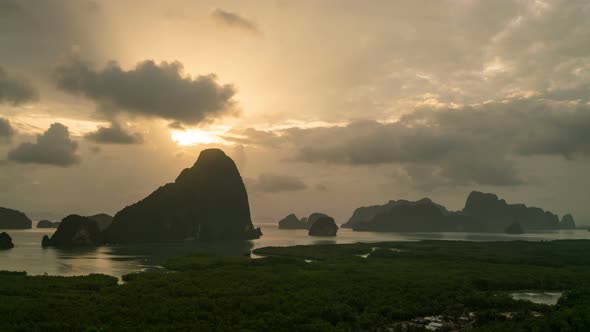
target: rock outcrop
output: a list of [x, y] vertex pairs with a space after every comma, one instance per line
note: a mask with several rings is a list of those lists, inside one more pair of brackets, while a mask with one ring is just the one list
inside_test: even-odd
[[320, 216], [311, 226], [308, 233], [311, 236], [336, 236], [338, 229], [338, 227], [335, 222], [333, 218], [326, 216]]
[[523, 204], [509, 204], [504, 200], [493, 194], [474, 191], [468, 197], [463, 211], [451, 212], [441, 205], [437, 204], [426, 198], [414, 202], [405, 200], [390, 201], [386, 204], [360, 208], [354, 211], [353, 215], [343, 227], [351, 227], [356, 231], [397, 232], [493, 232], [502, 233], [507, 231], [514, 224], [518, 224], [522, 230], [551, 230], [576, 228], [572, 217], [566, 215], [560, 223], [557, 215], [539, 208], [527, 206]]
[[307, 229], [307, 218], [304, 219], [306, 220], [300, 220], [295, 214], [291, 214], [289, 215], [278, 222], [279, 228], [280, 229]]
[[418, 201], [410, 201], [402, 200], [390, 205], [388, 209], [372, 218], [371, 220], [355, 224], [352, 230], [359, 231], [392, 232], [460, 232], [477, 231], [480, 224], [471, 218], [455, 212], [450, 212], [445, 208], [440, 205], [433, 202], [429, 199], [422, 199]]
[[528, 207], [523, 204], [508, 204], [504, 199], [499, 199], [497, 195], [493, 194], [474, 191], [468, 197], [464, 208], [463, 213], [481, 222], [484, 228], [480, 231], [495, 232], [503, 232], [507, 227], [516, 222], [520, 224], [525, 230], [554, 230], [559, 228], [559, 221], [558, 216], [550, 212], [534, 207]]
[[194, 166], [183, 170], [173, 183], [169, 183], [159, 188], [143, 200], [125, 208], [116, 214], [111, 225], [104, 232], [106, 242], [114, 243], [177, 241], [187, 239], [210, 240], [239, 240], [259, 238], [262, 234], [259, 228], [255, 229], [252, 224], [247, 192], [242, 179], [234, 162], [219, 149], [209, 149], [201, 152]]
[[569, 230], [577, 228], [573, 217], [571, 214], [568, 214], [564, 215], [559, 223], [559, 228]]
[[307, 219], [307, 229], [311, 229], [311, 228], [315, 222], [321, 218], [325, 217], [329, 217], [329, 216], [323, 213], [317, 212], [315, 212], [311, 214], [310, 215]]
[[109, 215], [104, 213], [100, 213], [100, 214], [93, 215], [91, 216], [87, 216], [87, 218], [91, 219], [97, 222], [98, 225], [100, 230], [103, 231], [109, 227], [113, 220], [113, 217]]
[[505, 229], [505, 233], [508, 234], [522, 234], [525, 232], [520, 224], [520, 223], [515, 222], [510, 225]]
[[102, 237], [97, 222], [91, 219], [77, 215], [70, 215], [63, 219], [55, 233], [50, 237], [44, 236], [42, 242], [42, 246], [68, 247], [91, 246], [96, 246], [102, 244]]
[[371, 221], [375, 216], [387, 213], [392, 209], [399, 206], [406, 205], [410, 205], [433, 204], [437, 206], [441, 211], [445, 215], [449, 214], [446, 208], [433, 202], [429, 198], [425, 198], [417, 201], [399, 200], [392, 200], [387, 203], [383, 205], [377, 205], [365, 207], [357, 208], [354, 212], [352, 216], [346, 223], [342, 225], [342, 228], [353, 228], [357, 225]]
[[23, 213], [19, 211], [11, 209], [5, 208], [0, 207], [0, 229], [32, 229], [32, 221]]
[[60, 222], [53, 222], [49, 220], [42, 220], [37, 223], [36, 228], [58, 228]]
[[12, 239], [6, 232], [2, 232], [1, 234], [0, 232], [0, 250], [5, 250], [12, 249], [14, 246]]

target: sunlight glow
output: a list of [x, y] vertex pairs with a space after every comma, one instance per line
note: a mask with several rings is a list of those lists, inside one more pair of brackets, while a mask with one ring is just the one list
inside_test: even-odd
[[225, 141], [219, 136], [223, 132], [212, 131], [208, 131], [196, 129], [188, 129], [184, 130], [172, 130], [171, 134], [172, 140], [176, 142], [179, 146], [188, 146], [202, 144], [212, 144], [217, 143], [230, 145], [231, 143]]

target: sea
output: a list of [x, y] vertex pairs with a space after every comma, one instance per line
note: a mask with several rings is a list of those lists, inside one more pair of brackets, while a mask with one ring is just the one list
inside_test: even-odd
[[67, 276], [97, 274], [106, 274], [120, 278], [126, 274], [143, 271], [163, 269], [164, 262], [173, 257], [193, 254], [230, 255], [247, 256], [254, 249], [262, 247], [325, 244], [340, 244], [361, 242], [368, 243], [395, 241], [442, 240], [465, 241], [512, 241], [516, 240], [539, 241], [570, 239], [590, 239], [590, 232], [585, 229], [533, 232], [520, 235], [512, 235], [500, 233], [393, 233], [355, 232], [350, 229], [340, 229], [336, 237], [310, 237], [305, 230], [279, 230], [277, 223], [255, 223], [256, 227], [262, 227], [263, 236], [258, 240], [208, 243], [204, 242], [188, 241], [177, 243], [163, 243], [101, 246], [90, 248], [42, 248], [41, 240], [44, 235], [52, 235], [55, 229], [4, 230], [12, 237], [15, 248], [8, 250], [0, 250], [0, 270], [15, 271], [25, 271], [30, 275], [50, 275]]

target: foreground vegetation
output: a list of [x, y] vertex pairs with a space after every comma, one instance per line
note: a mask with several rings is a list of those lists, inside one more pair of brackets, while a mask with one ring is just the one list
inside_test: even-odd
[[[473, 318], [472, 330], [483, 331], [589, 331], [590, 325], [590, 241], [516, 242], [487, 243], [436, 241], [366, 244], [302, 246], [258, 249], [254, 253], [268, 258], [190, 256], [173, 259], [166, 264], [168, 271], [139, 273], [124, 276], [125, 284], [118, 286], [116, 278], [103, 275], [76, 277], [28, 276], [24, 273], [0, 272], [0, 331], [62, 331], [67, 330], [110, 331], [114, 330], [225, 331], [330, 331], [387, 330], [395, 327], [395, 323], [429, 315], [444, 315], [452, 319], [471, 313]], [[567, 290], [566, 296], [554, 307], [512, 300], [508, 293], [515, 290]]]

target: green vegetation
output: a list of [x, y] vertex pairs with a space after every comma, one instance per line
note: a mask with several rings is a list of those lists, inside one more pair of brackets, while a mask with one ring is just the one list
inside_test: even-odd
[[[125, 284], [118, 286], [115, 278], [102, 275], [74, 277], [28, 276], [23, 273], [10, 272], [0, 273], [0, 331], [60, 331], [69, 330], [110, 331], [114, 330], [291, 331], [339, 331], [384, 330], [398, 322], [429, 315], [455, 317], [474, 312], [473, 330], [481, 331], [585, 331], [590, 329], [590, 241], [516, 242], [484, 243], [437, 241], [367, 244], [301, 246], [257, 249], [254, 253], [270, 257], [265, 258], [192, 256], [173, 259], [166, 264], [167, 271], [138, 273], [125, 276]], [[512, 300], [508, 291], [525, 290], [567, 290], [566, 296], [554, 307]]]

